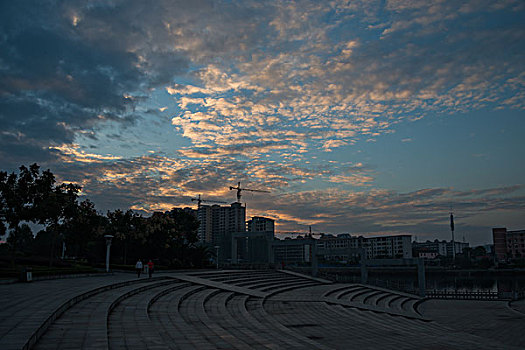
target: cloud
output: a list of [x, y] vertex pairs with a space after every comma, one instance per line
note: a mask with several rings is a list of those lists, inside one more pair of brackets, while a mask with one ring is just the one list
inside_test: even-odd
[[487, 242], [490, 238], [491, 228], [479, 217], [497, 211], [512, 214], [517, 214], [525, 209], [525, 197], [521, 186], [467, 191], [458, 191], [442, 188], [425, 189], [406, 193], [374, 189], [358, 192], [332, 189], [298, 192], [291, 194], [272, 195], [260, 198], [257, 203], [251, 205], [251, 215], [267, 215], [277, 220], [279, 231], [307, 231], [307, 226], [313, 225], [316, 232], [340, 233], [345, 232], [360, 235], [397, 234], [407, 234], [417, 235], [420, 239], [425, 237], [445, 239], [449, 239], [448, 217], [452, 205], [455, 214], [458, 234], [468, 234], [473, 243]]
[[[0, 62], [2, 109], [0, 124], [5, 132], [19, 135], [4, 142], [6, 149], [22, 148], [21, 144], [32, 145], [32, 152], [45, 153], [48, 147], [74, 142], [78, 135], [91, 131], [104, 119], [130, 125], [147, 116], [133, 111], [150, 100], [152, 90], [162, 88], [174, 97], [178, 110], [174, 111], [173, 123], [196, 146], [208, 145], [222, 150], [232, 146], [236, 134], [252, 134], [248, 144], [255, 142], [257, 134], [284, 130], [299, 135], [292, 140], [286, 132], [277, 133], [272, 140], [261, 140], [262, 144], [288, 142], [295, 153], [322, 147], [327, 150], [354, 143], [358, 138], [370, 139], [392, 131], [398, 123], [433, 112], [462, 111], [489, 106], [523, 108], [522, 89], [516, 78], [524, 75], [523, 28], [515, 20], [523, 10], [516, 0], [493, 4], [411, 1], [388, 1], [385, 7], [373, 2], [335, 2], [331, 5], [311, 1], [267, 2], [263, 7], [257, 2], [181, 2], [157, 1], [150, 7], [139, 1], [91, 3], [72, 1], [58, 4], [36, 1], [30, 11], [26, 3], [11, 3], [4, 6]], [[495, 28], [484, 25], [493, 13], [506, 13], [512, 19]], [[324, 16], [334, 16], [335, 21], [327, 22]], [[251, 155], [253, 148], [246, 146], [247, 155]], [[269, 147], [259, 147], [265, 153]]]
[[[66, 2], [24, 1], [4, 3], [0, 15], [0, 156], [6, 168], [36, 161], [54, 166], [63, 178], [77, 181], [105, 208], [124, 206], [146, 209], [186, 203], [191, 195], [228, 196], [227, 185], [245, 178], [261, 188], [273, 189], [296, 206], [293, 212], [282, 202], [272, 215], [280, 215], [291, 226], [313, 219], [330, 227], [328, 218], [350, 219], [378, 230], [404, 227], [401, 213], [388, 214], [413, 202], [418, 214], [432, 207], [429, 198], [444, 202], [453, 197], [468, 208], [483, 207], [479, 199], [496, 198], [506, 209], [519, 204], [519, 198], [504, 197], [521, 190], [512, 188], [469, 191], [433, 189], [400, 194], [373, 188], [376, 174], [367, 165], [327, 161], [329, 155], [342, 154], [361, 140], [372, 142], [407, 123], [441, 114], [503, 108], [521, 111], [524, 107], [525, 56], [523, 18], [524, 5], [519, 1], [430, 2], [421, 0], [377, 1], [265, 1], [156, 1], [150, 5], [138, 0], [102, 2]], [[377, 225], [383, 205], [389, 208], [384, 216], [390, 227]], [[167, 141], [158, 137], [161, 130], [174, 130]], [[358, 216], [346, 216], [344, 208], [352, 208]], [[427, 221], [425, 214], [410, 220]], [[315, 185], [321, 192], [304, 191]], [[116, 193], [111, 199], [104, 194]], [[333, 211], [324, 208], [333, 204]]]

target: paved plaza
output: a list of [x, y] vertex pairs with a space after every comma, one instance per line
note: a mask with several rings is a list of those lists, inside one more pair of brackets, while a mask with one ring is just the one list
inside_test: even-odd
[[223, 271], [219, 270], [156, 274], [154, 278], [136, 278], [134, 274], [120, 273], [106, 276], [86, 277], [0, 285], [0, 292], [3, 298], [0, 314], [0, 349], [301, 349], [525, 349], [525, 302], [487, 301], [426, 300], [413, 295], [359, 284], [338, 284], [293, 273], [278, 271]]

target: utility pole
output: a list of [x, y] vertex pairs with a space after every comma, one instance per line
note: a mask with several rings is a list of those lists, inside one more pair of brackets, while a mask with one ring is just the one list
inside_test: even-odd
[[218, 271], [219, 267], [219, 250], [220, 246], [216, 245], [214, 248], [216, 249], [216, 268]]
[[111, 235], [105, 235], [104, 237], [106, 240], [106, 272], [109, 272], [110, 256], [110, 250], [112, 239], [115, 236]]
[[454, 229], [454, 224], [453, 213], [450, 213], [450, 223], [452, 238], [452, 253], [454, 261], [455, 261], [456, 254], [455, 249]]

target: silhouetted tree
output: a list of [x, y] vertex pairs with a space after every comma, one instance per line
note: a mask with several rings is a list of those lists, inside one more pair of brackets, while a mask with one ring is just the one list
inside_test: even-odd
[[114, 236], [115, 255], [120, 256], [123, 264], [127, 264], [128, 258], [128, 252], [131, 246], [138, 241], [145, 241], [143, 234], [142, 218], [131, 210], [124, 212], [119, 209], [112, 212], [108, 211], [107, 215], [108, 221], [108, 227], [106, 232]]
[[108, 224], [108, 220], [103, 216], [98, 214], [93, 203], [88, 200], [84, 200], [71, 208], [72, 212], [68, 214], [62, 228], [64, 238], [69, 256], [81, 257], [85, 257], [85, 256], [89, 242], [98, 239], [102, 239], [102, 237]]
[[[0, 235], [10, 230], [9, 244], [13, 250], [29, 252], [32, 241], [35, 254], [49, 254], [49, 264], [53, 265], [53, 259], [60, 254], [62, 241], [66, 243], [68, 255], [87, 258], [92, 262], [100, 261], [103, 257], [104, 245], [103, 234], [110, 234], [114, 235], [112, 254], [112, 258], [126, 264], [132, 259], [142, 258], [146, 259], [153, 258], [158, 259], [164, 264], [174, 266], [202, 266], [208, 264], [210, 253], [207, 248], [198, 245], [197, 231], [199, 223], [195, 217], [181, 209], [175, 208], [166, 213], [157, 212], [147, 219], [130, 210], [123, 212], [122, 210], [108, 211], [107, 216], [100, 215], [91, 201], [87, 200], [78, 203], [80, 187], [73, 184], [65, 184], [57, 185], [54, 174], [49, 170], [41, 172], [37, 163], [29, 167], [21, 166], [18, 173], [0, 172]], [[44, 226], [34, 239], [30, 229], [24, 222], [38, 223]]]
[[34, 237], [30, 227], [26, 224], [22, 224], [14, 229], [11, 233], [7, 239], [7, 242], [11, 251], [14, 252], [30, 253], [33, 245]]
[[40, 167], [36, 164], [32, 164], [29, 168], [21, 166], [18, 174], [13, 172], [9, 175], [5, 172], [0, 172], [0, 205], [2, 225], [0, 232], [4, 231], [6, 226], [12, 231], [16, 230], [22, 221], [39, 223], [45, 226], [47, 231], [51, 233], [50, 266], [54, 257], [54, 245], [57, 237], [62, 231], [64, 222], [74, 214], [80, 186], [72, 184], [64, 184], [57, 186], [55, 178], [50, 169], [40, 173]]

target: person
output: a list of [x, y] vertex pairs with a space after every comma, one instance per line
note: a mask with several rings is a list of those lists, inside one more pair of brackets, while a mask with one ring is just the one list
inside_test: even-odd
[[151, 279], [153, 271], [154, 267], [154, 262], [153, 264], [152, 260], [149, 260], [148, 264], [147, 262], [148, 268], [149, 279], [150, 277]]
[[139, 279], [143, 268], [143, 264], [141, 260], [139, 259], [136, 264], [135, 267], [137, 274], [137, 276]]

